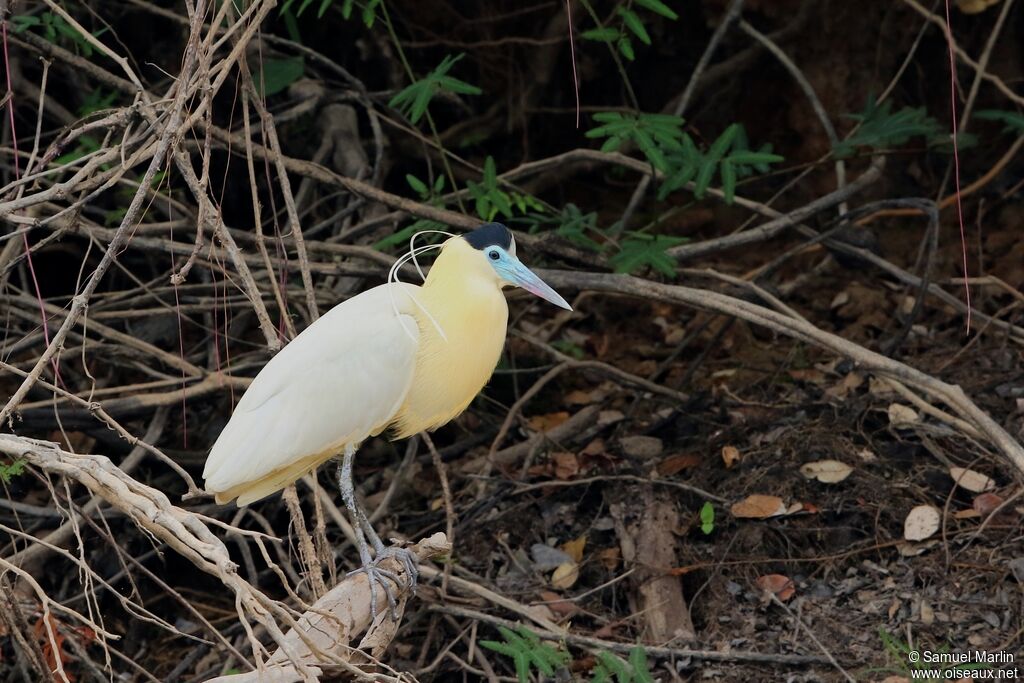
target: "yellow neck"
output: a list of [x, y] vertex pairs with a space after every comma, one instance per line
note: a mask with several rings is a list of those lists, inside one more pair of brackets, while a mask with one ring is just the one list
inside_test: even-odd
[[397, 436], [404, 437], [445, 424], [463, 411], [488, 381], [500, 357], [506, 334], [508, 308], [498, 278], [479, 252], [459, 238], [454, 238], [444, 249], [435, 263], [417, 297], [424, 310], [416, 306], [414, 312], [421, 333], [415, 377], [405, 403], [396, 417]]

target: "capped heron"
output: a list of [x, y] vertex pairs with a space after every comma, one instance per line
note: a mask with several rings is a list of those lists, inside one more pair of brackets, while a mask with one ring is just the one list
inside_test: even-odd
[[[284, 488], [329, 459], [342, 453], [338, 475], [340, 491], [353, 523], [363, 572], [368, 576], [375, 611], [375, 582], [383, 586], [393, 611], [396, 602], [385, 579], [398, 580], [376, 564], [389, 554], [397, 557], [404, 565], [413, 588], [417, 577], [415, 558], [405, 549], [385, 547], [355, 497], [352, 478], [353, 456], [363, 440], [389, 430], [396, 439], [441, 427], [464, 411], [490, 378], [505, 342], [508, 308], [501, 288], [516, 285], [562, 308], [572, 310], [566, 301], [518, 260], [513, 234], [500, 223], [491, 223], [437, 245], [414, 247], [392, 267], [388, 282], [353, 297], [334, 307], [292, 340], [256, 375], [212, 448], [203, 473], [206, 489], [221, 503], [249, 504]], [[441, 249], [422, 286], [396, 281], [401, 264], [427, 249]], [[366, 537], [375, 550], [376, 560], [371, 557]]]

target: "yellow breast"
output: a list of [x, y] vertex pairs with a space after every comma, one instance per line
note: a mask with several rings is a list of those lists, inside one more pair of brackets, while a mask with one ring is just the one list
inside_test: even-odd
[[392, 423], [396, 438], [402, 438], [443, 425], [464, 411], [488, 381], [498, 362], [505, 341], [508, 313], [506, 301], [493, 271], [471, 246], [459, 238], [447, 245], [432, 269], [417, 298], [429, 315], [420, 309], [414, 311], [420, 332], [420, 341], [414, 378], [405, 402]]

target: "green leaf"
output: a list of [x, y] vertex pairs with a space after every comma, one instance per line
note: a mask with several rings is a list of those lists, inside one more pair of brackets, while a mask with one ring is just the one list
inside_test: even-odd
[[622, 18], [625, 25], [641, 42], [647, 45], [651, 45], [651, 39], [639, 16], [634, 11], [620, 6], [618, 12]]
[[1005, 133], [1013, 132], [1019, 134], [1024, 134], [1024, 114], [1015, 111], [995, 110], [982, 110], [975, 113], [975, 117], [982, 120], [997, 121], [1005, 124], [1003, 131]]
[[648, 663], [645, 649], [638, 645], [630, 650], [628, 660], [633, 672], [633, 683], [655, 683]]
[[422, 198], [426, 198], [430, 196], [430, 191], [426, 184], [411, 174], [407, 174], [405, 178], [410, 187]]
[[426, 112], [432, 98], [438, 91], [448, 91], [454, 93], [476, 95], [481, 94], [482, 90], [468, 83], [447, 75], [451, 68], [465, 55], [461, 54], [454, 57], [450, 55], [446, 56], [434, 70], [421, 79], [411, 84], [392, 97], [388, 104], [401, 111], [415, 125]]
[[621, 33], [617, 28], [609, 27], [602, 27], [585, 31], [580, 34], [581, 38], [588, 40], [610, 43], [615, 41], [620, 37]]
[[646, 9], [669, 19], [674, 20], [678, 19], [678, 14], [669, 8], [669, 7], [659, 0], [635, 0], [635, 4]]
[[[442, 229], [445, 227], [443, 223], [427, 219], [420, 219], [399, 231], [373, 244], [372, 248], [379, 251], [388, 251], [397, 246], [407, 244], [412, 235], [420, 231]], [[424, 238], [429, 240], [433, 236], [428, 235]]]
[[620, 53], [629, 61], [634, 61], [635, 55], [631, 40], [626, 36], [622, 36], [619, 40], [617, 44]]
[[262, 71], [253, 74], [257, 91], [262, 96], [271, 96], [282, 91], [304, 75], [304, 59], [300, 57], [277, 59], [264, 59]]
[[666, 253], [667, 249], [685, 242], [686, 238], [681, 238], [663, 235], [655, 235], [633, 232], [621, 244], [620, 251], [609, 259], [609, 263], [613, 266], [616, 272], [625, 273], [633, 273], [645, 267], [650, 267], [669, 277], [674, 277], [676, 273], [676, 260]]
[[341, 9], [341, 13], [343, 18], [347, 20], [351, 17], [352, 12], [354, 8], [354, 0], [344, 0]]
[[734, 201], [737, 182], [737, 174], [736, 167], [727, 160], [723, 160], [720, 166], [720, 171], [724, 200], [726, 204], [731, 205]]
[[943, 130], [936, 120], [927, 115], [925, 108], [904, 108], [893, 113], [891, 100], [879, 105], [872, 96], [868, 101], [864, 111], [858, 114], [844, 116], [859, 122], [860, 126], [852, 135], [834, 146], [833, 153], [838, 158], [853, 156], [857, 148], [883, 149], [901, 145], [916, 137], [923, 137], [930, 140], [942, 135]]
[[571, 659], [569, 654], [541, 641], [538, 636], [524, 627], [517, 627], [515, 631], [499, 625], [498, 629], [506, 642], [490, 641], [480, 641], [481, 646], [513, 659], [517, 677], [523, 683], [528, 683], [532, 668], [547, 676], [554, 676], [556, 668], [564, 667]]
[[23, 474], [26, 463], [26, 461], [22, 459], [17, 459], [8, 464], [4, 464], [0, 463], [0, 480], [5, 484], [9, 484], [12, 478]]
[[714, 529], [715, 513], [713, 505], [709, 502], [705, 502], [700, 510], [701, 531], [706, 535], [708, 535], [712, 533]]

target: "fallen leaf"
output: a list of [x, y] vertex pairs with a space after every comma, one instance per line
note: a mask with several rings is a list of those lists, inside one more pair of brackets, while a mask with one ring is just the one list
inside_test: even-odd
[[845, 398], [848, 394], [860, 386], [864, 381], [863, 376], [855, 372], [850, 372], [838, 383], [825, 390], [825, 395], [837, 399]]
[[613, 571], [618, 567], [621, 557], [621, 549], [618, 547], [611, 547], [600, 550], [597, 555], [599, 560], [609, 571]]
[[914, 543], [903, 541], [899, 542], [896, 547], [901, 556], [906, 557], [913, 557], [918, 556], [938, 545], [938, 540], [930, 540], [922, 543]]
[[928, 538], [936, 533], [939, 529], [941, 521], [941, 513], [936, 507], [929, 505], [921, 505], [913, 508], [905, 519], [904, 526], [904, 538], [909, 541], [920, 541]]
[[908, 406], [896, 403], [892, 403], [888, 408], [888, 415], [890, 423], [895, 426], [906, 425], [912, 424], [918, 421], [919, 417], [916, 411]]
[[565, 411], [551, 413], [542, 415], [531, 416], [527, 421], [528, 426], [534, 431], [545, 432], [550, 430], [560, 425], [569, 419], [569, 413]]
[[989, 7], [996, 4], [1001, 0], [956, 0], [956, 4], [961, 11], [966, 14], [977, 14], [983, 12]]
[[579, 390], [573, 390], [566, 395], [564, 399], [566, 404], [580, 406], [585, 405], [589, 405], [594, 402], [594, 400], [591, 393]]
[[776, 496], [754, 494], [730, 506], [730, 510], [735, 518], [746, 518], [763, 519], [786, 514], [787, 509], [782, 499]]
[[878, 456], [874, 452], [867, 448], [862, 448], [857, 454], [864, 462], [869, 463], [874, 462], [878, 460]]
[[556, 614], [563, 616], [571, 616], [576, 613], [578, 609], [575, 604], [563, 598], [559, 594], [552, 591], [543, 590], [539, 592], [539, 596], [544, 602], [544, 606]]
[[612, 409], [598, 412], [598, 418], [597, 422], [598, 426], [605, 427], [623, 420], [626, 416], [620, 411]]
[[670, 456], [658, 463], [657, 468], [658, 473], [662, 476], [671, 476], [679, 472], [684, 469], [694, 467], [700, 464], [701, 458], [698, 454], [681, 454]]
[[755, 581], [755, 585], [762, 590], [768, 593], [774, 594], [779, 600], [785, 602], [792, 598], [795, 593], [795, 587], [792, 580], [786, 576], [778, 574], [771, 574], [758, 577]]
[[988, 515], [995, 511], [998, 507], [1002, 505], [1004, 501], [998, 494], [992, 493], [983, 493], [975, 497], [972, 505], [973, 509], [977, 511], [980, 515]]
[[788, 373], [792, 379], [813, 384], [823, 384], [826, 380], [825, 373], [816, 368], [803, 368], [801, 369], [791, 369]]
[[724, 464], [727, 469], [732, 468], [741, 459], [741, 455], [737, 448], [730, 445], [722, 448], [721, 454]]
[[971, 507], [966, 509], [960, 510], [953, 513], [953, 517], [958, 520], [967, 519], [972, 519], [981, 517], [981, 513]]
[[619, 440], [624, 453], [630, 457], [641, 459], [648, 459], [660, 456], [664, 448], [662, 440], [654, 437], [639, 435], [623, 437]]
[[556, 568], [551, 577], [551, 584], [554, 588], [563, 589], [571, 588], [575, 583], [579, 576], [579, 565], [575, 562], [568, 562]]
[[839, 308], [846, 305], [850, 301], [850, 297], [849, 293], [845, 291], [841, 291], [835, 295], [830, 304], [830, 309], [834, 309]]
[[555, 465], [554, 472], [555, 476], [561, 480], [566, 480], [570, 479], [579, 473], [580, 468], [578, 460], [575, 454], [568, 452], [560, 452], [552, 453], [551, 457]]
[[987, 476], [976, 471], [961, 467], [951, 466], [949, 469], [949, 473], [958, 486], [974, 493], [981, 493], [989, 490], [995, 488], [995, 482]]
[[572, 558], [574, 562], [579, 563], [582, 561], [583, 553], [587, 539], [586, 533], [577, 538], [562, 544], [561, 549]]
[[846, 479], [853, 471], [851, 467], [837, 460], [821, 460], [805, 464], [800, 467], [800, 471], [803, 476], [809, 479], [815, 479], [820, 482], [829, 484], [838, 483]]

